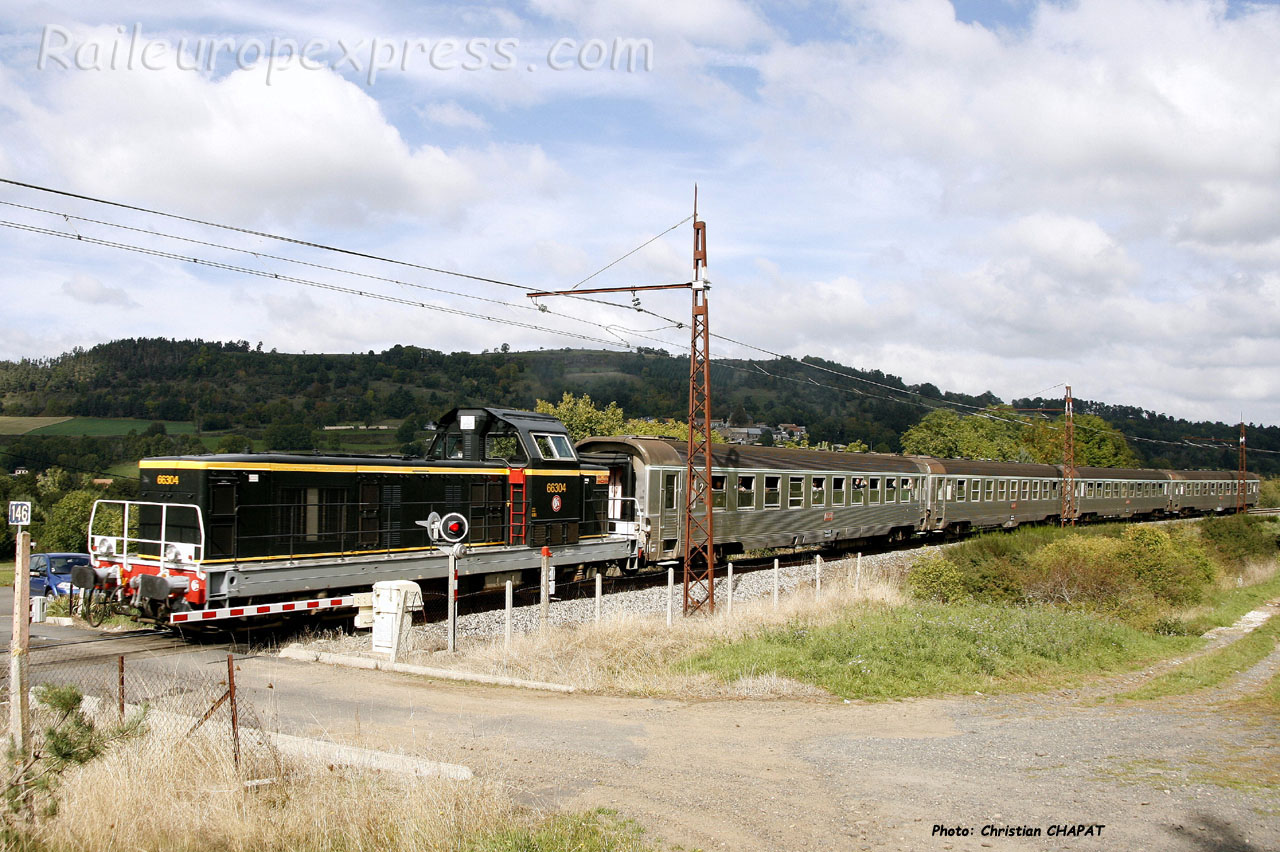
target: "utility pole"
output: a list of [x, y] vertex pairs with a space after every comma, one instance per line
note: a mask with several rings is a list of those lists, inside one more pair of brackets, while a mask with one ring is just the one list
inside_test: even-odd
[[705, 223], [697, 218], [697, 194], [695, 186], [692, 303], [689, 396], [686, 466], [686, 507], [684, 531], [684, 610], [686, 617], [706, 605], [709, 612], [714, 612], [714, 526], [713, 522], [710, 383], [709, 378], [709, 319], [707, 299], [709, 284], [706, 275], [707, 260]]
[[1246, 470], [1246, 437], [1244, 420], [1241, 420], [1240, 427], [1238, 458], [1237, 491], [1236, 512], [1242, 514], [1247, 512], [1246, 489], [1247, 485]]
[[690, 283], [535, 292], [527, 294], [529, 298], [629, 292], [634, 296], [641, 291], [688, 289], [692, 295], [689, 395], [686, 453], [684, 540], [684, 615], [691, 615], [704, 607], [714, 613], [714, 535], [711, 484], [712, 463], [710, 413], [711, 409], [708, 293], [711, 285], [707, 277], [706, 226], [697, 216], [697, 192], [695, 187], [693, 226], [694, 232], [693, 260], [694, 276]]
[[[1246, 462], [1246, 437], [1245, 424], [1242, 419], [1239, 425], [1238, 450], [1238, 463], [1236, 481], [1236, 514], [1247, 513], [1247, 496], [1246, 489], [1248, 484]], [[1202, 441], [1225, 445], [1229, 445], [1232, 441], [1228, 439], [1200, 436], [1182, 436], [1185, 441]]]
[[1061, 523], [1064, 527], [1068, 523], [1075, 526], [1078, 513], [1076, 494], [1077, 482], [1074, 447], [1074, 434], [1073, 401], [1071, 388], [1068, 384], [1065, 391], [1064, 419], [1063, 470], [1062, 480]]

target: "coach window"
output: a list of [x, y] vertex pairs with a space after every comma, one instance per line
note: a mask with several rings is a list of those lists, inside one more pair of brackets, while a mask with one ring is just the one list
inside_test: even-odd
[[880, 487], [881, 483], [879, 477], [871, 477], [868, 481], [868, 502], [871, 504], [879, 504], [881, 501]]
[[804, 507], [804, 476], [794, 476], [789, 478], [789, 487], [788, 508], [794, 508]]
[[776, 475], [766, 475], [764, 479], [765, 494], [764, 499], [764, 506], [766, 509], [771, 508], [780, 508], [781, 504], [781, 477]]
[[865, 501], [866, 483], [866, 479], [862, 477], [853, 477], [851, 482], [850, 505], [862, 505]]
[[885, 496], [884, 500], [885, 504], [897, 502], [897, 483], [898, 481], [896, 477], [887, 477], [885, 480]]
[[726, 508], [726, 476], [722, 474], [718, 475], [713, 474], [711, 478], [712, 502], [713, 507], [718, 508]]
[[962, 502], [966, 500], [967, 494], [967, 481], [964, 479], [958, 479], [956, 482], [956, 500]]
[[843, 506], [845, 503], [845, 487], [846, 477], [842, 476], [832, 476], [832, 493], [831, 506]]
[[1032, 488], [1031, 499], [1036, 500], [1040, 499], [1040, 482], [1041, 481], [1037, 480], [1032, 483]]
[[810, 505], [816, 507], [824, 506], [826, 502], [826, 477], [814, 476], [811, 479], [811, 500]]
[[572, 460], [576, 459], [572, 446], [566, 436], [558, 434], [533, 434], [533, 438], [543, 459], [552, 460]]
[[903, 477], [901, 481], [900, 495], [899, 498], [900, 502], [907, 503], [912, 501], [914, 489], [916, 483], [914, 478], [907, 478]]
[[751, 510], [755, 508], [755, 487], [756, 479], [755, 475], [751, 475], [739, 474], [737, 481], [737, 508], [741, 510]]
[[663, 477], [663, 508], [666, 510], [675, 510], [677, 501], [677, 473], [666, 473]]
[[983, 500], [990, 502], [995, 498], [995, 480], [991, 479], [984, 480], [984, 489]]
[[998, 480], [996, 483], [996, 501], [1005, 501], [1007, 498], [1007, 482], [1004, 480]]

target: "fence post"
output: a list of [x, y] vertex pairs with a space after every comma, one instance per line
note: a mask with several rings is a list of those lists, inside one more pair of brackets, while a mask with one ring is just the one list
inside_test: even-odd
[[227, 656], [228, 676], [228, 695], [230, 706], [234, 762], [238, 769], [240, 765], [240, 747], [238, 731], [238, 710], [235, 683], [234, 655], [229, 652]]
[[667, 574], [668, 574], [667, 593], [667, 626], [671, 627], [673, 623], [674, 581], [674, 568], [669, 568]]
[[508, 579], [505, 584], [505, 608], [504, 631], [504, 652], [509, 651], [512, 637], [513, 586], [512, 581]]
[[598, 625], [601, 619], [602, 603], [602, 575], [598, 572], [595, 577], [595, 621]]
[[855, 596], [860, 593], [861, 566], [862, 556], [861, 551], [857, 554], [855, 578]]
[[549, 624], [550, 590], [551, 552], [549, 547], [543, 546], [541, 553], [541, 582], [540, 605], [540, 630], [545, 633], [548, 628]]
[[118, 714], [120, 723], [123, 724], [125, 716], [125, 656], [121, 654], [118, 658]]
[[727, 614], [731, 619], [733, 612], [734, 588], [734, 576], [733, 563], [728, 561], [727, 568]]
[[29, 724], [28, 664], [30, 605], [30, 533], [22, 529], [17, 536], [15, 560], [13, 615], [11, 625], [11, 652], [9, 681], [10, 733], [14, 747], [20, 756], [26, 757], [30, 745], [28, 736]]
[[823, 561], [821, 556], [817, 555], [814, 562], [815, 574], [815, 599], [820, 599], [821, 595], [822, 566]]
[[776, 611], [779, 605], [780, 579], [779, 560], [775, 557], [773, 567], [773, 588], [772, 593], [773, 609]]

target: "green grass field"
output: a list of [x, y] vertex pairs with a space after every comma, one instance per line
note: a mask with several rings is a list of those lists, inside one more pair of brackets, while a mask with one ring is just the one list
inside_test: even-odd
[[991, 693], [1043, 688], [1072, 683], [1090, 675], [1121, 670], [1193, 648], [1200, 639], [1152, 635], [1092, 615], [1046, 607], [1017, 608], [985, 604], [916, 604], [851, 611], [834, 624], [810, 624], [799, 620], [781, 629], [767, 630], [752, 638], [719, 646], [688, 661], [689, 668], [729, 680], [771, 672], [812, 684], [843, 698], [885, 700], [930, 695], [980, 692]]
[[37, 430], [54, 426], [73, 419], [69, 417], [34, 417], [0, 416], [0, 435], [21, 435]]
[[[154, 421], [135, 419], [122, 419], [77, 417], [75, 418], [60, 418], [58, 422], [31, 429], [29, 434], [44, 435], [75, 436], [122, 436], [133, 430], [141, 435]], [[191, 422], [181, 421], [157, 421], [163, 423], [169, 434], [190, 434], [194, 432], [194, 426]], [[51, 420], [55, 418], [13, 418], [26, 420], [41, 419]]]

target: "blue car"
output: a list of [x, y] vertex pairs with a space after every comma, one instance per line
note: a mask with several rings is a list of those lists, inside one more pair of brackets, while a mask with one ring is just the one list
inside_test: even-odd
[[40, 553], [31, 555], [30, 570], [30, 595], [35, 596], [55, 597], [69, 594], [71, 589], [71, 573], [74, 566], [90, 566], [90, 555], [81, 553]]

